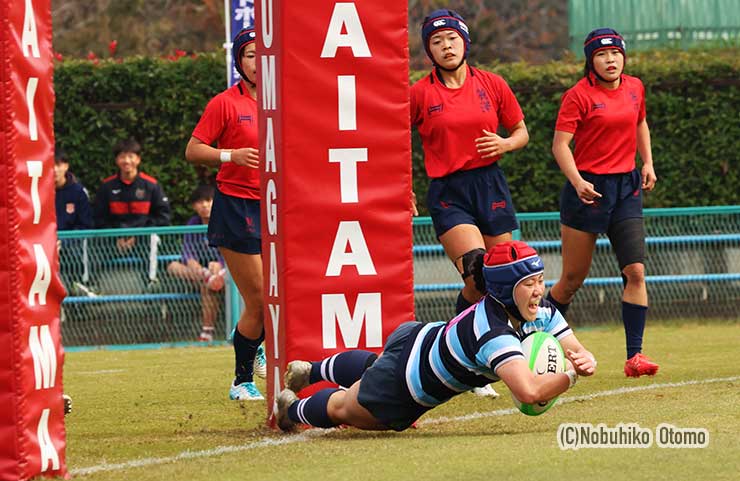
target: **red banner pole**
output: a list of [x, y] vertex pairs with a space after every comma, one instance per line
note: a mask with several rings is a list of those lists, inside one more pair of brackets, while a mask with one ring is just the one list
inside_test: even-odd
[[263, 203], [263, 247], [268, 365], [268, 412], [273, 410], [273, 399], [282, 387], [281, 375], [287, 362], [295, 359], [316, 360], [347, 349], [363, 349], [380, 352], [385, 339], [400, 323], [413, 319], [413, 272], [412, 251], [407, 6], [395, 0], [321, 1], [260, 0], [256, 2], [261, 152], [264, 159], [262, 181]]
[[62, 388], [63, 351], [61, 341], [59, 313], [64, 290], [59, 279], [54, 201], [53, 157], [54, 141], [53, 123], [54, 101], [50, 2], [46, 0], [23, 1], [1, 0], [0, 5], [0, 82], [2, 94], [0, 100], [0, 175], [8, 184], [0, 195], [0, 248], [4, 253], [0, 269], [0, 345], [7, 346], [0, 351], [0, 457], [0, 479], [28, 479], [39, 475], [67, 476], [65, 461], [65, 439]]

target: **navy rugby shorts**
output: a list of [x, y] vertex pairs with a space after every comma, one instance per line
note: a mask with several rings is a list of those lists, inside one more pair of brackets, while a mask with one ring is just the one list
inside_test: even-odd
[[450, 229], [460, 224], [469, 224], [477, 226], [483, 235], [494, 236], [514, 231], [519, 228], [510, 191], [503, 172], [496, 162], [491, 165], [470, 170], [458, 171], [444, 177], [431, 180], [427, 197], [427, 203], [438, 238]]
[[582, 231], [594, 233], [606, 233], [611, 225], [630, 218], [643, 218], [641, 175], [639, 170], [635, 169], [630, 172], [622, 174], [594, 174], [586, 172], [580, 172], [583, 178], [594, 185], [594, 189], [601, 194], [602, 198], [597, 198], [593, 204], [587, 205], [580, 200], [575, 189], [570, 182], [566, 182], [561, 192], [560, 205], [560, 224]]
[[362, 376], [358, 396], [358, 402], [374, 416], [381, 423], [396, 431], [402, 431], [408, 428], [423, 414], [430, 409], [414, 402], [405, 386], [405, 379], [400, 376], [404, 359], [404, 349], [410, 336], [423, 325], [419, 322], [407, 322], [402, 324], [391, 333], [387, 340], [382, 354]]
[[240, 253], [255, 255], [261, 253], [261, 232], [260, 201], [253, 199], [245, 199], [224, 194], [216, 189], [207, 232], [209, 245], [213, 247], [223, 247]]

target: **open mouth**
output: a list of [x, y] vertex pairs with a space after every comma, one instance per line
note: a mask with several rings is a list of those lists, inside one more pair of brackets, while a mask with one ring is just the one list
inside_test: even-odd
[[529, 303], [527, 307], [530, 312], [536, 313], [539, 307], [541, 298], [537, 298], [537, 299]]

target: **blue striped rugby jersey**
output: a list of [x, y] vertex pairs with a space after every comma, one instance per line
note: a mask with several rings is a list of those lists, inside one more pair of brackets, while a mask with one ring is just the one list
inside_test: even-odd
[[407, 389], [412, 399], [417, 403], [426, 407], [436, 406], [463, 392], [500, 380], [495, 371], [498, 367], [514, 359], [524, 359], [520, 342], [527, 334], [537, 331], [547, 331], [559, 340], [572, 334], [572, 330], [558, 310], [546, 300], [542, 300], [535, 321], [520, 324], [518, 331], [512, 327], [503, 308], [489, 296], [448, 322], [437, 322], [425, 324], [416, 330], [416, 335], [411, 335], [401, 360]]

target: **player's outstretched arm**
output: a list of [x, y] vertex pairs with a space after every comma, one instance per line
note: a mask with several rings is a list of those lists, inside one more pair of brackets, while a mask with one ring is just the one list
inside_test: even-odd
[[563, 373], [550, 373], [542, 375], [535, 375], [528, 367], [526, 361], [519, 359], [515, 359], [504, 364], [496, 370], [496, 374], [509, 388], [514, 396], [522, 403], [533, 404], [550, 400], [568, 390], [575, 382], [576, 375], [570, 362], [566, 359], [567, 371], [573, 371], [569, 374]]

